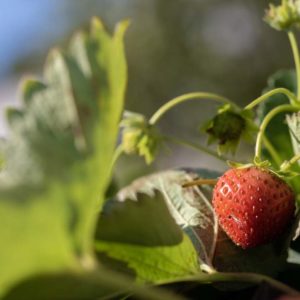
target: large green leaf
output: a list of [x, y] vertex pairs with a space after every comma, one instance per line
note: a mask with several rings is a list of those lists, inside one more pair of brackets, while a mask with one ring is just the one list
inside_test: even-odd
[[[108, 204], [99, 221], [96, 237], [96, 248], [101, 262], [115, 268], [120, 271], [120, 263], [125, 262], [127, 267], [122, 270], [136, 277], [137, 281], [160, 283], [190, 276], [199, 272], [199, 265], [196, 252], [190, 240], [181, 230], [168, 212], [168, 208], [161, 193], [157, 193], [149, 195], [143, 194], [136, 194], [133, 199], [112, 200]], [[115, 260], [105, 259], [106, 256]]]
[[[272, 144], [282, 159], [282, 160], [289, 159], [293, 154], [293, 150], [288, 127], [285, 120], [286, 113], [280, 113], [272, 119], [267, 128], [266, 133], [265, 131], [266, 136]], [[297, 89], [296, 82], [296, 76], [294, 70], [285, 70], [277, 72], [269, 78], [267, 87], [263, 91], [264, 93], [276, 88], [285, 88], [295, 93]], [[280, 94], [276, 94], [269, 98], [268, 100], [261, 103], [258, 108], [258, 119], [260, 124], [268, 112], [277, 106], [283, 104], [289, 104], [289, 99], [284, 95]], [[272, 161], [267, 152], [264, 152], [267, 158]]]
[[[195, 172], [191, 172], [183, 170], [175, 170], [173, 171], [167, 171], [136, 180], [131, 186], [122, 190], [119, 195], [121, 199], [125, 197], [134, 197], [136, 192], [140, 192], [151, 193], [154, 189], [158, 189], [164, 196], [164, 199], [171, 213], [177, 224], [181, 226], [190, 237], [197, 251], [199, 258], [203, 264], [211, 265], [213, 255], [215, 246], [218, 229], [217, 221], [210, 201], [210, 192], [207, 187], [201, 188], [195, 187], [187, 188], [183, 188], [182, 184], [192, 180], [198, 176]], [[209, 172], [201, 170], [202, 177], [209, 178], [218, 176], [216, 172]]]
[[3, 146], [4, 168], [0, 175], [0, 295], [19, 281], [36, 274], [61, 271], [74, 271], [95, 268], [95, 261], [93, 255], [93, 239], [97, 213], [104, 200], [104, 194], [110, 179], [110, 167], [117, 136], [120, 116], [122, 111], [127, 77], [126, 64], [123, 46], [123, 36], [128, 22], [120, 23], [112, 36], [105, 31], [100, 21], [94, 18], [90, 33], [78, 33], [71, 42], [71, 50], [66, 52], [54, 50], [49, 54], [44, 73], [44, 82], [33, 80], [26, 80], [23, 85], [23, 109], [10, 109], [7, 115], [10, 128], [10, 136]]
[[140, 299], [151, 300], [184, 300], [185, 298], [168, 291], [147, 286], [137, 285], [127, 278], [115, 272], [105, 269], [100, 272], [94, 271], [86, 272], [82, 273], [66, 272], [47, 274], [31, 277], [20, 283], [7, 293], [4, 298], [6, 300], [83, 300], [108, 299], [120, 299], [127, 298], [126, 295], [133, 294]]

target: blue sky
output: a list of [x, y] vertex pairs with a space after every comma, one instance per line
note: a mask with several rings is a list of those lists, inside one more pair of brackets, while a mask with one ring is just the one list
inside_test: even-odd
[[[7, 1], [3, 0], [0, 3], [0, 77], [5, 76], [10, 70], [16, 61], [18, 59], [29, 54], [36, 49], [44, 49], [44, 40], [48, 40], [55, 39], [59, 34], [64, 24], [63, 18], [58, 17], [57, 4], [64, 2], [57, 0], [11, 0]], [[38, 42], [42, 40], [42, 44]]]

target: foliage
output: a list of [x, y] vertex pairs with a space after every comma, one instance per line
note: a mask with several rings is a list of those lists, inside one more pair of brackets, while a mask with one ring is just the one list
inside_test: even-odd
[[[46, 63], [43, 82], [27, 78], [22, 87], [23, 105], [21, 109], [10, 108], [6, 113], [11, 135], [8, 139], [0, 142], [0, 266], [0, 298], [7, 299], [103, 299], [137, 297], [141, 299], [184, 299], [184, 297], [152, 286], [193, 282], [200, 291], [203, 283], [215, 283], [217, 287], [227, 291], [244, 289], [245, 285], [266, 283], [283, 293], [298, 294], [294, 289], [272, 278], [289, 270], [291, 262], [296, 263], [295, 269], [299, 270], [299, 252], [290, 249], [291, 239], [299, 235], [298, 214], [283, 234], [273, 242], [248, 250], [243, 250], [234, 244], [219, 227], [216, 214], [211, 203], [213, 186], [220, 172], [200, 169], [178, 169], [161, 172], [138, 179], [109, 199], [112, 170], [120, 150], [128, 154], [134, 153], [143, 156], [148, 164], [154, 160], [159, 146], [165, 137], [155, 124], [167, 110], [184, 101], [197, 98], [221, 102], [222, 106], [206, 127], [208, 133], [219, 142], [219, 152], [200, 146], [195, 147], [223, 160], [221, 152], [234, 151], [241, 138], [252, 139], [256, 136], [255, 155], [249, 163], [259, 167], [272, 165], [272, 170], [285, 176], [291, 168], [296, 175], [300, 168], [294, 165], [299, 159], [299, 121], [300, 101], [295, 93], [300, 84], [300, 63], [296, 58], [297, 88], [294, 73], [282, 72], [273, 76], [265, 93], [242, 109], [223, 96], [204, 92], [189, 93], [173, 99], [157, 111], [149, 121], [141, 114], [124, 112], [122, 119], [127, 76], [123, 39], [128, 23], [124, 21], [118, 24], [113, 35], [109, 34], [98, 19], [93, 19], [90, 32], [80, 32], [73, 37], [66, 52], [56, 49], [51, 52]], [[271, 17], [277, 22], [285, 12], [273, 7]], [[284, 8], [296, 5], [297, 1], [283, 1]], [[294, 191], [298, 193], [299, 183], [292, 181]], [[259, 110], [255, 121], [253, 108], [258, 105]], [[288, 118], [285, 125], [286, 112], [297, 112]], [[118, 133], [122, 137], [118, 146]]]

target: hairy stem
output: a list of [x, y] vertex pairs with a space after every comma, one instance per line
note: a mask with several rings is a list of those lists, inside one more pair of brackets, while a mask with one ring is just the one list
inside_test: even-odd
[[281, 169], [281, 171], [286, 171], [295, 163], [299, 160], [300, 160], [300, 154], [298, 154], [293, 157], [285, 164], [284, 165]]
[[167, 141], [188, 147], [198, 151], [203, 152], [212, 156], [224, 162], [227, 162], [228, 159], [225, 156], [221, 155], [220, 155], [216, 152], [204, 146], [188, 141], [172, 137], [166, 136], [163, 138]]
[[264, 133], [269, 123], [272, 119], [273, 117], [282, 112], [287, 111], [297, 111], [300, 109], [296, 107], [291, 105], [285, 104], [287, 105], [281, 105], [276, 107], [269, 112], [265, 117], [263, 121], [260, 126], [256, 141], [255, 154], [256, 157], [260, 159], [261, 158], [261, 154], [262, 144]]
[[300, 97], [300, 61], [299, 50], [296, 38], [293, 32], [289, 30], [288, 35], [289, 39], [293, 54], [295, 65], [297, 77], [297, 99], [299, 99]]
[[287, 96], [292, 104], [296, 104], [297, 102], [297, 97], [292, 92], [285, 88], [276, 88], [262, 95], [256, 99], [254, 100], [243, 109], [252, 109], [259, 104], [264, 101], [268, 99], [272, 96], [278, 94], [283, 94]]
[[226, 103], [230, 104], [237, 109], [240, 109], [236, 104], [232, 102], [228, 99], [222, 96], [216, 94], [204, 92], [192, 92], [194, 93], [190, 93], [179, 96], [169, 101], [159, 108], [153, 115], [150, 119], [149, 122], [152, 126], [153, 125], [158, 122], [159, 119], [168, 111], [172, 108], [179, 104], [189, 100], [211, 100], [216, 101], [222, 103]]
[[265, 134], [263, 137], [263, 142], [265, 146], [265, 147], [274, 161], [277, 166], [279, 167], [281, 165], [282, 161], [282, 159], [279, 154], [276, 150], [272, 144], [266, 136]]

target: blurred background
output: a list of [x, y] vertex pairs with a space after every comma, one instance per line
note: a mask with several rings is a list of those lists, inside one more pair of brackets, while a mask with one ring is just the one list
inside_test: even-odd
[[[126, 108], [150, 116], [157, 108], [168, 100], [183, 93], [195, 91], [205, 91], [219, 93], [242, 105], [257, 97], [265, 86], [268, 76], [278, 69], [290, 68], [294, 65], [286, 35], [271, 29], [263, 22], [262, 18], [269, 2], [265, 0], [87, 0], [11, 0], [0, 2], [0, 108], [2, 112], [0, 120], [0, 137], [8, 134], [3, 119], [3, 108], [8, 105], [19, 105], [18, 85], [21, 77], [30, 74], [41, 76], [44, 62], [49, 48], [55, 46], [64, 47], [73, 31], [81, 27], [87, 27], [90, 17], [97, 15], [105, 22], [111, 31], [117, 21], [124, 18], [130, 18], [132, 22], [126, 38], [126, 49], [129, 67], [129, 84], [127, 94]], [[162, 150], [156, 162], [150, 167], [137, 157], [122, 157], [118, 163], [117, 176], [120, 182], [124, 184], [139, 175], [161, 169], [177, 167], [204, 167], [221, 170], [227, 167], [224, 163], [195, 151], [170, 144]], [[215, 104], [205, 101], [191, 101], [176, 108], [168, 113], [159, 124], [163, 131], [199, 143], [205, 143], [206, 138], [198, 129], [212, 115], [216, 108]], [[253, 146], [242, 145], [239, 152], [240, 157], [246, 158], [252, 154]]]

